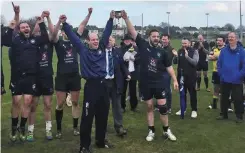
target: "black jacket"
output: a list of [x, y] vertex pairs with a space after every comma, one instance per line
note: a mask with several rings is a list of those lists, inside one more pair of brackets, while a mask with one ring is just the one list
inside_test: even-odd
[[17, 34], [13, 39], [11, 43], [11, 71], [12, 73], [21, 74], [25, 73], [28, 74], [33, 74], [37, 73], [39, 65], [38, 64], [39, 60], [38, 59], [38, 55], [39, 47], [41, 44], [48, 43], [49, 41], [48, 35], [44, 22], [43, 22], [39, 24], [41, 32], [41, 36], [31, 36], [27, 38], [21, 33]]
[[[137, 47], [134, 47], [134, 49], [137, 53], [135, 56], [134, 66], [135, 70], [136, 71], [130, 72], [131, 78], [131, 80], [138, 80], [139, 76], [139, 62], [140, 58], [139, 54], [138, 49]], [[120, 48], [122, 53], [122, 58], [124, 55], [129, 49], [130, 47], [131, 49], [132, 45], [128, 46], [127, 46], [123, 44]], [[128, 70], [129, 62], [124, 61], [124, 63]]]
[[121, 94], [123, 90], [124, 82], [124, 81], [127, 77], [129, 74], [130, 76], [130, 74], [127, 68], [124, 63], [122, 53], [120, 48], [118, 48], [114, 47], [112, 52], [113, 56], [114, 68], [114, 75], [115, 79], [114, 80], [116, 85], [117, 91], [117, 93]]
[[[179, 49], [178, 54], [178, 65], [177, 70], [179, 75], [182, 70], [184, 76], [195, 76], [196, 74], [196, 66], [193, 65], [189, 62], [188, 61], [185, 56], [185, 52], [184, 49]], [[193, 58], [194, 54], [194, 50], [195, 51], [193, 48], [189, 47], [188, 49], [187, 47], [188, 52], [188, 56], [192, 58]]]

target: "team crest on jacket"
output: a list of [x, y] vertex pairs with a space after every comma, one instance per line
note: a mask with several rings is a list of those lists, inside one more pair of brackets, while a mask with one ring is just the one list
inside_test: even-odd
[[34, 41], [36, 40], [32, 39], [30, 40], [31, 44], [34, 44], [36, 42]]
[[48, 45], [46, 43], [44, 46], [45, 51], [46, 50], [48, 49]]
[[157, 55], [159, 57], [162, 55], [158, 52]]
[[32, 87], [33, 90], [37, 89], [36, 88], [36, 84], [33, 84]]
[[98, 54], [101, 54], [103, 52], [100, 50], [98, 50]]
[[45, 60], [47, 60], [48, 56], [47, 57], [47, 52], [43, 52], [42, 57], [43, 62]]
[[151, 57], [150, 64], [151, 65], [154, 67], [156, 66], [156, 60], [152, 58]]

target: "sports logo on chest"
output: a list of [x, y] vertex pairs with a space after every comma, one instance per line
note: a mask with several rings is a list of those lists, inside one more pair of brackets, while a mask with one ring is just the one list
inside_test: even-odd
[[161, 56], [161, 55], [158, 51], [157, 56], [159, 59]]
[[73, 56], [72, 49], [71, 47], [70, 49], [66, 50], [66, 57], [72, 57]]
[[42, 61], [44, 61], [48, 60], [48, 56], [47, 52], [43, 52], [42, 55]]
[[98, 54], [101, 55], [102, 53], [102, 51], [100, 50], [98, 50]]
[[35, 44], [36, 43], [35, 39], [31, 39], [30, 42], [31, 44]]
[[150, 61], [150, 65], [155, 67], [157, 62], [157, 60], [153, 58], [151, 58]]
[[46, 43], [44, 46], [44, 50], [47, 50], [48, 49], [48, 45]]

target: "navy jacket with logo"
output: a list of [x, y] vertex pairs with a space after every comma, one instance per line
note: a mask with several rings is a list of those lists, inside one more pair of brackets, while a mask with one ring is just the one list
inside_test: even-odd
[[30, 36], [29, 38], [25, 38], [25, 36], [24, 35], [20, 33], [13, 37], [15, 38], [12, 39], [11, 50], [11, 71], [13, 75], [13, 73], [22, 74], [24, 73], [29, 74], [34, 74], [38, 72], [38, 61], [39, 63], [38, 56], [39, 46], [42, 44], [47, 43], [49, 42], [48, 35], [44, 22], [43, 22], [39, 24], [39, 25], [41, 32], [41, 36]]
[[86, 46], [72, 30], [70, 26], [66, 23], [63, 23], [64, 30], [69, 39], [73, 45], [77, 48], [78, 52], [80, 52], [80, 65], [81, 73], [82, 77], [86, 80], [91, 79], [101, 78], [105, 78], [106, 74], [107, 74], [106, 69], [106, 54], [105, 49], [109, 42], [109, 38], [112, 32], [113, 24], [113, 20], [114, 19], [110, 18], [107, 23], [104, 31], [102, 36], [102, 40], [100, 40], [99, 48], [97, 49], [91, 49]]

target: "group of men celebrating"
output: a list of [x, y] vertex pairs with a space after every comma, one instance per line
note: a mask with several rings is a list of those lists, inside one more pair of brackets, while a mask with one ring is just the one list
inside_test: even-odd
[[[161, 38], [163, 44], [159, 46], [160, 40], [159, 30], [153, 29], [148, 33], [148, 40], [143, 39], [136, 31], [129, 19], [125, 11], [121, 11], [121, 16], [127, 25], [128, 35], [124, 37], [122, 47], [115, 47], [115, 38], [111, 35], [113, 26], [113, 21], [116, 16], [115, 12], [111, 11], [103, 33], [100, 40], [96, 33], [89, 33], [86, 37], [85, 41], [81, 41], [82, 35], [92, 13], [92, 8], [88, 8], [88, 14], [82, 22], [76, 32], [72, 31], [72, 27], [66, 22], [67, 18], [66, 15], [61, 15], [56, 25], [52, 24], [49, 11], [43, 11], [40, 17], [37, 17], [37, 23], [32, 31], [27, 22], [19, 22], [19, 6], [13, 6], [15, 13], [15, 20], [11, 21], [9, 28], [1, 35], [2, 40], [2, 44], [11, 48], [11, 54], [10, 58], [11, 68], [11, 80], [10, 87], [12, 94], [12, 130], [10, 134], [11, 141], [16, 141], [18, 130], [20, 141], [34, 141], [34, 135], [35, 112], [38, 104], [39, 97], [43, 95], [44, 105], [44, 110], [46, 125], [46, 138], [49, 140], [53, 139], [51, 117], [51, 112], [52, 96], [55, 89], [57, 102], [55, 112], [57, 128], [56, 138], [62, 138], [62, 130], [63, 106], [68, 92], [70, 93], [72, 102], [73, 132], [75, 136], [80, 135], [80, 153], [87, 153], [91, 152], [91, 133], [94, 116], [95, 118], [96, 130], [95, 132], [96, 146], [100, 148], [110, 148], [114, 146], [108, 142], [106, 135], [110, 102], [111, 100], [114, 123], [114, 127], [117, 134], [121, 136], [128, 134], [122, 123], [123, 118], [122, 109], [125, 110], [125, 95], [128, 82], [130, 88], [131, 110], [136, 112], [137, 102], [136, 90], [137, 78], [139, 81], [139, 86], [142, 99], [146, 102], [147, 106], [148, 133], [146, 137], [146, 141], [153, 141], [155, 136], [154, 117], [154, 103], [153, 98], [157, 98], [157, 105], [160, 115], [160, 119], [162, 123], [163, 135], [172, 141], [176, 141], [177, 139], [170, 129], [168, 122], [168, 114], [171, 110], [171, 78], [173, 81], [174, 90], [178, 90], [180, 77], [184, 76], [184, 84], [185, 92], [189, 91], [192, 111], [191, 118], [197, 118], [197, 96], [196, 92], [200, 87], [200, 75], [196, 71], [207, 71], [206, 64], [202, 61], [204, 57], [200, 57], [201, 52], [205, 55], [205, 63], [207, 58], [208, 51], [201, 42], [196, 46], [191, 47], [189, 39], [182, 39], [182, 48], [177, 51], [170, 46], [170, 36], [165, 34]], [[240, 44], [235, 47], [237, 43], [234, 33], [230, 33], [228, 39], [231, 44], [225, 47], [221, 53], [222, 58], [218, 58], [218, 54], [223, 46], [220, 43], [225, 40], [219, 36], [217, 40], [218, 47], [214, 49], [214, 54], [209, 54], [209, 59], [214, 61], [218, 59], [218, 72], [213, 74], [213, 82], [215, 86], [214, 102], [211, 108], [215, 108], [219, 94], [219, 78], [223, 81], [221, 93], [222, 96], [221, 119], [228, 119], [227, 110], [228, 94], [232, 91], [238, 121], [241, 121], [244, 110], [240, 108], [242, 102], [237, 92], [241, 93], [242, 89], [239, 80], [245, 76], [244, 69], [245, 69], [244, 50], [241, 50]], [[81, 86], [81, 77], [85, 79], [83, 104], [80, 131], [78, 128], [78, 120], [80, 113], [80, 108], [78, 103]], [[58, 57], [57, 72], [55, 79], [55, 84], [53, 84], [53, 69], [52, 65], [53, 51], [54, 46]], [[178, 57], [177, 78], [172, 65], [172, 61], [174, 57]], [[228, 59], [227, 56], [231, 56], [239, 60], [230, 66], [226, 64]], [[25, 126], [28, 119], [28, 133], [26, 137]], [[45, 17], [48, 22], [48, 32], [44, 23]], [[21, 109], [21, 118], [20, 125], [18, 128], [18, 120]], [[20, 102], [23, 96], [24, 103], [20, 110]], [[205, 83], [209, 81], [205, 72], [204, 77]], [[62, 37], [58, 38], [58, 33], [61, 28]], [[80, 72], [79, 74], [78, 55], [80, 58]], [[135, 71], [139, 65], [139, 74], [136, 78], [137, 72]], [[241, 59], [241, 67], [236, 66]], [[237, 53], [232, 55], [233, 49]], [[196, 90], [196, 79], [198, 84]], [[228, 73], [233, 76], [227, 76]], [[208, 92], [208, 86], [206, 86]]]

